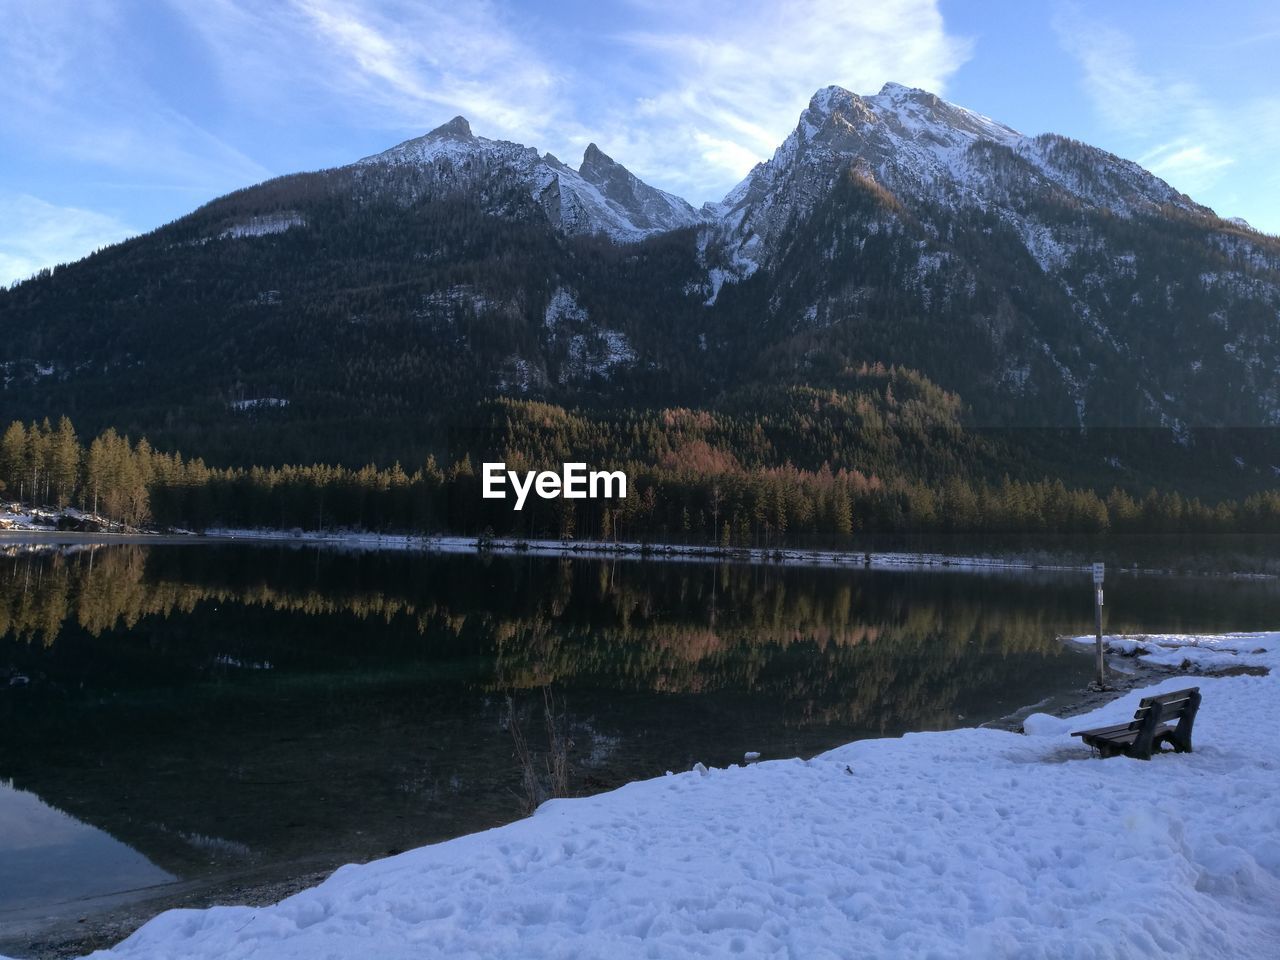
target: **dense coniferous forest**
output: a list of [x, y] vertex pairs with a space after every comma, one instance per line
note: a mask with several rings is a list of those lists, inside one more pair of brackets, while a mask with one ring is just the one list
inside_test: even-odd
[[[192, 529], [236, 527], [318, 530], [335, 529], [714, 544], [729, 547], [816, 543], [852, 547], [861, 533], [1280, 533], [1280, 490], [1259, 491], [1242, 498], [1208, 502], [1170, 490], [1095, 490], [1017, 471], [1018, 451], [1002, 440], [967, 433], [958, 421], [959, 401], [911, 371], [867, 367], [850, 378], [859, 388], [844, 392], [795, 387], [749, 394], [741, 402], [756, 415], [677, 408], [600, 417], [531, 401], [497, 400], [481, 405], [478, 417], [453, 435], [454, 457], [406, 466], [352, 468], [325, 464], [212, 468], [202, 459], [164, 451], [109, 429], [85, 444], [70, 421], [11, 424], [0, 438], [0, 490], [6, 498], [54, 508], [72, 507], [131, 526]], [[625, 500], [530, 500], [516, 513], [510, 500], [481, 499], [481, 463], [501, 459], [511, 469], [555, 469], [568, 460], [586, 460], [592, 468], [623, 469], [630, 479]]]

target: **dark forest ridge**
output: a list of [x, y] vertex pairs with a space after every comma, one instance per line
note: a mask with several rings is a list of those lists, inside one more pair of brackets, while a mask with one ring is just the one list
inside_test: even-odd
[[[569, 410], [729, 409], [751, 389], [843, 390], [851, 371], [876, 364], [917, 371], [960, 399], [959, 421], [969, 428], [1063, 428], [1059, 438], [1034, 445], [1047, 473], [1071, 462], [1098, 488], [1134, 483], [1154, 459], [1182, 457], [1242, 490], [1272, 482], [1280, 457], [1260, 431], [1280, 422], [1280, 243], [1220, 217], [1133, 163], [1063, 136], [1029, 136], [918, 89], [889, 84], [872, 97], [829, 86], [816, 93], [789, 138], [719, 203], [694, 207], [644, 183], [592, 145], [577, 170], [532, 148], [476, 136], [460, 117], [417, 139], [345, 167], [279, 178], [216, 200], [170, 225], [0, 292], [0, 349], [6, 410], [25, 420], [67, 414], [92, 433], [110, 426], [225, 463], [449, 461], [453, 442], [479, 404], [500, 396], [547, 401]], [[1088, 463], [1076, 451], [1080, 428], [1124, 428], [1088, 439]]]

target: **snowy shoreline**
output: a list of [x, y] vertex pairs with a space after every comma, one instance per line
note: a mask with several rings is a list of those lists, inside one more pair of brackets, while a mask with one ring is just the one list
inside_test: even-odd
[[577, 557], [638, 558], [668, 561], [708, 561], [841, 568], [945, 567], [960, 570], [1034, 570], [1064, 572], [1088, 572], [1088, 564], [1048, 564], [1008, 557], [984, 557], [921, 552], [812, 550], [789, 548], [728, 548], [705, 545], [658, 544], [635, 541], [588, 541], [498, 537], [482, 540], [475, 537], [443, 536], [385, 535], [346, 531], [329, 534], [313, 532], [294, 533], [272, 530], [217, 529], [205, 532], [210, 539], [237, 539], [320, 543], [361, 549], [404, 550], [459, 554], [487, 552], [496, 554], [548, 557]]
[[[1279, 632], [1107, 639], [1113, 650], [1206, 670], [1234, 666], [1271, 671], [1265, 675], [1170, 677], [1070, 720], [1034, 713], [1024, 721], [1029, 735], [977, 728], [858, 741], [807, 760], [778, 760], [668, 775], [588, 798], [548, 801], [530, 818], [363, 865], [342, 867], [323, 883], [269, 907], [221, 907], [163, 913], [100, 958], [408, 957], [593, 957], [772, 956], [835, 957], [1274, 957], [1280, 942], [1280, 809], [1272, 800], [1280, 779]], [[1127, 720], [1143, 695], [1197, 685], [1205, 696], [1195, 731], [1196, 752], [1143, 761], [1094, 759], [1069, 731]]]
[[[866, 550], [829, 550], [790, 548], [749, 548], [622, 541], [563, 540], [503, 537], [481, 540], [475, 537], [439, 535], [379, 534], [357, 531], [322, 532], [219, 528], [207, 530], [202, 536], [206, 539], [309, 543], [359, 550], [396, 550], [459, 554], [489, 553], [503, 555], [572, 558], [610, 558], [654, 560], [669, 562], [720, 562], [836, 569], [885, 569], [948, 570], [967, 572], [1021, 571], [1026, 572], [1089, 573], [1090, 562], [1057, 562], [1027, 558], [1025, 554], [983, 555], [922, 551]], [[1184, 571], [1135, 565], [1111, 567], [1109, 572], [1118, 575], [1167, 576]], [[1277, 579], [1273, 574], [1235, 571], [1219, 572], [1205, 571], [1195, 576], [1267, 580]]]
[[[0, 545], [31, 543], [101, 545], [113, 543], [158, 544], [227, 541], [276, 542], [319, 545], [339, 549], [369, 551], [406, 551], [449, 554], [490, 554], [516, 556], [639, 559], [672, 562], [719, 562], [836, 569], [842, 568], [940, 570], [971, 572], [1021, 571], [1026, 572], [1089, 573], [1092, 559], [1071, 562], [1035, 551], [1008, 549], [984, 555], [930, 551], [853, 549], [755, 548], [629, 541], [568, 540], [537, 538], [375, 533], [362, 530], [307, 531], [266, 528], [211, 528], [200, 533], [185, 531], [110, 530], [90, 532], [54, 529], [58, 513], [28, 510], [20, 513], [0, 511]], [[1234, 579], [1275, 580], [1277, 574], [1245, 571], [1189, 571], [1133, 564], [1109, 566], [1109, 573], [1117, 575], [1161, 576], [1186, 574]], [[73, 519], [106, 523], [102, 518], [68, 509], [64, 513]]]

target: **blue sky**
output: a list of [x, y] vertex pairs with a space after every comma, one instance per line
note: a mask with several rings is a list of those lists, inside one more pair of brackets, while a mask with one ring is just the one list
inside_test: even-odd
[[1280, 234], [1280, 5], [1272, 0], [1210, 4], [1185, 0], [981, 0], [785, 0], [484, 3], [456, 0], [0, 0], [0, 283], [177, 218], [207, 200], [274, 175], [346, 163], [422, 133], [461, 112], [479, 134], [534, 145], [576, 165], [590, 140], [643, 177], [696, 203], [718, 198], [785, 137], [814, 89], [833, 83], [868, 94], [890, 80], [922, 87], [1030, 133], [1068, 134], [1138, 161], [1225, 216], [1243, 216], [1260, 229]]

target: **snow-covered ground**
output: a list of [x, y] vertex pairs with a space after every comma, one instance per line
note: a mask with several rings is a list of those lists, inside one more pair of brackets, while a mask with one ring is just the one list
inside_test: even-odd
[[[1244, 633], [1207, 635], [1156, 634], [1103, 636], [1106, 652], [1136, 658], [1153, 666], [1193, 671], [1218, 671], [1241, 666], [1269, 666], [1268, 651], [1275, 649], [1276, 634]], [[1097, 643], [1093, 634], [1068, 638], [1073, 642], [1091, 647]]]
[[0, 503], [0, 531], [29, 532], [50, 532], [57, 528], [60, 522], [87, 523], [98, 527], [103, 530], [123, 530], [122, 525], [92, 513], [81, 511], [69, 506], [57, 509], [25, 506], [17, 503]]
[[1216, 664], [1219, 657], [1273, 669], [1271, 676], [1197, 677], [1204, 699], [1195, 730], [1196, 753], [1142, 760], [1096, 760], [1068, 731], [1129, 719], [1141, 696], [1188, 685], [1177, 676], [1068, 721], [1037, 714], [1026, 721], [1030, 736], [977, 728], [856, 742], [810, 760], [783, 760], [668, 775], [586, 799], [549, 801], [527, 820], [364, 865], [343, 867], [324, 883], [267, 908], [232, 907], [168, 911], [100, 958], [545, 958], [760, 957], [1106, 958], [1117, 957], [1276, 958], [1280, 952], [1280, 690], [1280, 633], [1159, 638], [1185, 660]]

